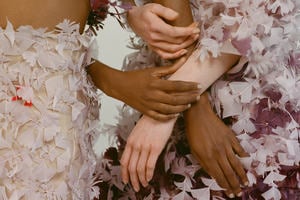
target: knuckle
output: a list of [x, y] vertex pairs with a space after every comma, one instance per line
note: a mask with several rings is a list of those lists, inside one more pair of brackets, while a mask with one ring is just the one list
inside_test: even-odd
[[133, 150], [136, 151], [140, 151], [141, 149], [141, 145], [139, 144], [135, 144], [137, 145], [133, 145]]
[[151, 41], [153, 43], [156, 37], [156, 34], [152, 32], [154, 31], [152, 29], [154, 28], [152, 28], [150, 23], [148, 36], [149, 43]]
[[132, 138], [130, 136], [127, 141], [127, 144], [126, 145], [131, 148], [134, 146], [134, 142]]
[[143, 173], [144, 169], [143, 167], [139, 166], [137, 167], [137, 171], [139, 174]]
[[177, 96], [173, 96], [172, 99], [172, 103], [174, 104], [178, 104], [179, 98]]

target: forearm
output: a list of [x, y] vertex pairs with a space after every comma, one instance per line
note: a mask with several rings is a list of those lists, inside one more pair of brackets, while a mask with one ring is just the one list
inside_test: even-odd
[[[90, 76], [95, 86], [102, 91], [107, 95], [115, 98], [120, 100], [120, 97], [118, 97], [117, 93], [115, 88], [118, 88], [117, 83], [122, 81], [121, 80], [122, 76], [121, 73], [124, 73], [120, 71], [110, 67], [98, 61], [95, 61], [94, 63], [89, 66], [88, 65], [87, 72]], [[114, 81], [117, 80], [119, 81]]]
[[[204, 91], [224, 73], [234, 65], [238, 60], [239, 56], [228, 54], [223, 54], [216, 58], [208, 57], [205, 61], [200, 61], [200, 60], [196, 53], [190, 56], [187, 62], [176, 72], [169, 78], [172, 80], [181, 80], [192, 81], [200, 83], [202, 87], [202, 91]], [[189, 0], [154, 0], [154, 2], [159, 3], [165, 6], [177, 11], [181, 17], [178, 17], [178, 19], [171, 23], [177, 26], [186, 26], [193, 22], [193, 20], [189, 3]], [[209, 108], [210, 106], [208, 99], [208, 95], [203, 95], [202, 98], [205, 98], [200, 102], [195, 103], [197, 104], [202, 104]], [[193, 105], [193, 107], [187, 111], [188, 114], [191, 110], [198, 109], [202, 106], [197, 105]], [[190, 52], [195, 49], [193, 45], [189, 50]], [[167, 123], [173, 123], [176, 121], [172, 120]]]

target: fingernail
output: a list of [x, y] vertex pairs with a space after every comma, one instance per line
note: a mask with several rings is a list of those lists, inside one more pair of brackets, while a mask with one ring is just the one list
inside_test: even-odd
[[201, 96], [200, 98], [200, 95], [196, 97], [197, 102], [199, 99], [200, 101]]
[[[152, 178], [153, 177], [150, 176], [146, 177], [147, 182], [149, 182]], [[180, 115], [178, 114], [176, 114], [176, 117]]]
[[249, 184], [249, 182], [247, 181], [246, 182], [245, 181], [243, 185], [245, 186], [248, 186]]
[[188, 108], [192, 107], [191, 106], [191, 104], [188, 104]]
[[[175, 118], [179, 117], [180, 114], [178, 113], [176, 114], [175, 115], [174, 113], [173, 118]], [[148, 177], [147, 180], [149, 183]]]
[[180, 53], [181, 56], [186, 54], [188, 51], [185, 49], [183, 49]]
[[201, 84], [198, 84], [197, 87], [198, 89], [202, 89], [202, 88]]
[[148, 185], [148, 183], [143, 183], [143, 187], [146, 188]]
[[197, 34], [193, 36], [193, 40], [197, 40], [199, 38], [199, 34]]
[[139, 187], [135, 186], [134, 188], [135, 192], [139, 192]]
[[194, 28], [192, 33], [195, 34], [200, 33], [200, 29], [199, 28], [195, 28], [195, 30]]
[[230, 195], [229, 193], [229, 198], [234, 198], [235, 197], [233, 193], [231, 193]]
[[237, 195], [237, 197], [241, 197], [242, 196], [242, 192], [239, 192]]

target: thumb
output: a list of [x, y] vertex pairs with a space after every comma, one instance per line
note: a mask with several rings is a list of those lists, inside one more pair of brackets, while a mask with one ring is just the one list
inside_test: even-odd
[[170, 66], [164, 66], [156, 68], [155, 67], [155, 71], [152, 74], [153, 76], [161, 78], [162, 77], [170, 75], [174, 73], [184, 64], [187, 59], [187, 57], [183, 56], [185, 57], [182, 57], [172, 65]]
[[159, 16], [164, 19], [167, 20], [172, 21], [174, 20], [179, 16], [177, 12], [169, 8], [163, 6], [159, 4], [153, 4], [153, 5], [151, 9], [152, 13], [153, 13], [158, 16]]

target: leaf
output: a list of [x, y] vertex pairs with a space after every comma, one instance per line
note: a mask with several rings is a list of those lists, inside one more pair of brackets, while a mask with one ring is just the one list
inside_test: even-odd
[[210, 191], [209, 187], [205, 188], [197, 189], [192, 189], [191, 192], [192, 195], [195, 199], [200, 200], [206, 200], [210, 199]]
[[240, 96], [241, 102], [242, 103], [250, 103], [250, 102], [252, 99], [252, 85], [248, 82], [233, 82], [229, 83], [229, 85], [230, 89], [231, 87], [232, 93], [236, 96]]
[[282, 153], [280, 152], [276, 155], [278, 156], [278, 160], [281, 165], [289, 166], [293, 166], [295, 162], [293, 159], [288, 159], [288, 154], [286, 153]]
[[57, 168], [57, 172], [61, 172], [64, 171], [66, 166], [68, 166], [70, 161], [71, 157], [69, 150], [70, 149], [66, 150], [56, 158]]
[[249, 185], [247, 186], [251, 187], [258, 182], [257, 181], [257, 180], [254, 174], [248, 171], [246, 175], [247, 175], [247, 178], [249, 182]]
[[45, 83], [47, 94], [49, 98], [53, 98], [61, 89], [59, 89], [63, 84], [64, 86], [63, 80], [63, 76], [59, 75], [58, 76], [54, 76], [45, 81]]
[[281, 194], [279, 190], [277, 188], [273, 187], [272, 188], [262, 194], [262, 197], [266, 200], [272, 200], [270, 199], [275, 200], [280, 200], [281, 198]]
[[209, 190], [220, 191], [225, 190], [219, 186], [216, 181], [217, 180], [211, 179], [210, 179], [202, 177], [201, 179], [204, 185], [205, 185], [211, 189]]
[[4, 33], [9, 40], [11, 44], [12, 47], [14, 45], [15, 37], [15, 32], [11, 23], [7, 20], [7, 25], [5, 30]]
[[164, 161], [165, 163], [165, 171], [168, 171], [170, 168], [171, 164], [175, 158], [176, 157], [176, 153], [174, 152], [170, 152], [166, 153]]
[[172, 200], [193, 200], [193, 198], [184, 191], [183, 191], [179, 193], [172, 198]]
[[80, 102], [76, 102], [76, 103], [72, 105], [72, 121], [75, 121], [78, 117], [79, 115], [86, 106], [84, 106], [86, 105]]
[[57, 199], [62, 200], [66, 200], [67, 198], [68, 191], [68, 187], [66, 183], [63, 181], [62, 180], [58, 186], [57, 186], [55, 190], [56, 198]]
[[6, 194], [6, 190], [5, 187], [1, 186], [0, 189], [0, 199], [3, 200], [9, 200]]
[[270, 172], [264, 180], [263, 183], [270, 185], [274, 185], [274, 182], [276, 182], [284, 180], [286, 176], [284, 175], [278, 174], [280, 173], [275, 172], [271, 171], [273, 172]]
[[58, 131], [58, 127], [56, 126], [48, 126], [50, 127], [45, 127], [44, 130], [44, 140], [45, 142], [49, 142], [49, 141], [53, 140], [53, 139], [56, 135]]
[[233, 95], [231, 95], [228, 88], [223, 88], [219, 90], [218, 91], [217, 97], [221, 100], [221, 102], [223, 109], [223, 116], [221, 117], [225, 118], [227, 117], [239, 115], [239, 113], [242, 113], [242, 106], [241, 104], [236, 102]]
[[192, 184], [191, 179], [189, 177], [185, 177], [184, 181], [182, 182], [174, 182], [174, 183], [180, 190], [190, 192], [192, 187], [193, 187]]

